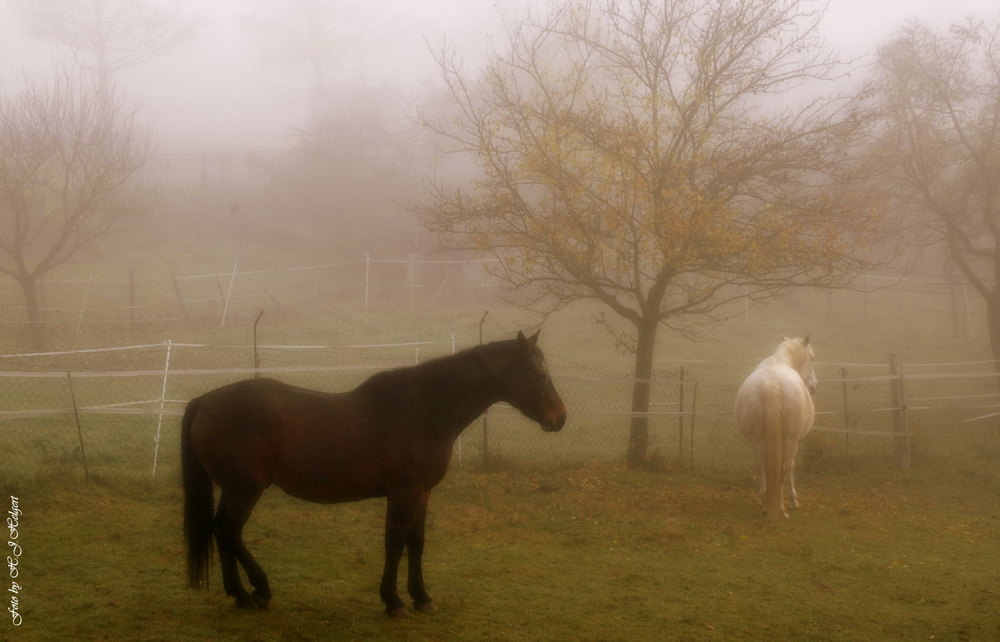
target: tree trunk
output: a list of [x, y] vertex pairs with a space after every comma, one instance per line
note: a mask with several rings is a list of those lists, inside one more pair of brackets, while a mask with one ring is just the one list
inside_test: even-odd
[[[1000, 374], [1000, 300], [996, 296], [988, 298], [983, 297], [986, 304], [987, 322], [989, 338], [996, 372]], [[994, 417], [992, 420], [995, 430], [1000, 430], [1000, 417]], [[1000, 376], [997, 380], [997, 385], [1000, 386]]]
[[43, 350], [46, 346], [45, 335], [38, 293], [37, 281], [30, 278], [19, 279], [22, 290], [27, 312], [30, 337], [33, 348], [37, 350]]
[[993, 300], [986, 300], [987, 310], [987, 319], [989, 336], [995, 369], [1000, 373], [1000, 300], [995, 299]]
[[628, 466], [633, 469], [641, 468], [646, 461], [648, 446], [648, 414], [650, 399], [650, 392], [656, 334], [659, 326], [658, 319], [641, 319], [638, 327], [638, 331], [632, 402], [632, 414], [627, 459]]

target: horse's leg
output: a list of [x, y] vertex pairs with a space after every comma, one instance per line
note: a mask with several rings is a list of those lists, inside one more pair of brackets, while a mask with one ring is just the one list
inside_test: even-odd
[[758, 470], [759, 484], [758, 497], [762, 510], [766, 505], [766, 453], [763, 430], [759, 434], [759, 440], [754, 440], [753, 444], [758, 460]]
[[386, 614], [395, 617], [404, 617], [409, 614], [398, 594], [397, 583], [398, 568], [407, 539], [408, 533], [420, 502], [421, 488], [407, 488], [388, 494], [385, 527], [385, 558], [383, 574], [380, 585], [380, 596], [386, 607]]
[[795, 468], [795, 458], [797, 453], [798, 439], [790, 439], [786, 445], [786, 459], [784, 463], [786, 468], [786, 472], [784, 476], [787, 480], [789, 496], [789, 504], [792, 509], [799, 508], [794, 478]]
[[760, 481], [759, 492], [759, 500], [762, 507], [766, 506], [766, 463], [765, 456], [762, 452], [759, 458], [758, 472]]
[[414, 602], [414, 606], [418, 611], [431, 612], [438, 610], [425, 588], [422, 570], [422, 559], [425, 537], [425, 529], [426, 513], [430, 492], [425, 490], [420, 497], [406, 537], [406, 545], [408, 556], [408, 591]]
[[795, 463], [792, 461], [789, 466], [789, 473], [788, 477], [789, 483], [788, 487], [790, 500], [790, 508], [795, 509], [799, 509], [799, 502], [797, 497], [797, 493], [794, 480]]
[[[214, 528], [218, 546], [225, 592], [235, 599], [235, 606], [242, 608], [267, 608], [271, 598], [271, 593], [266, 575], [254, 558], [245, 547], [242, 536], [243, 528], [251, 513], [252, 509], [263, 491], [259, 490], [238, 493], [224, 490], [221, 496], [214, 524]], [[244, 588], [240, 578], [237, 562], [242, 565], [254, 590], [252, 596]]]
[[231, 522], [231, 511], [228, 507], [230, 502], [227, 496], [224, 492], [221, 498], [212, 524], [218, 549], [224, 589], [226, 594], [236, 599], [237, 606], [246, 606], [249, 602], [249, 595], [243, 586], [240, 577], [235, 554], [231, 541], [231, 533], [233, 529]]

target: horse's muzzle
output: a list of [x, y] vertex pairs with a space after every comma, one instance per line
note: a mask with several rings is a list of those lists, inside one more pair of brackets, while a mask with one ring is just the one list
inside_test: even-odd
[[544, 420], [539, 423], [543, 431], [548, 432], [558, 432], [564, 427], [567, 417], [566, 411], [564, 409], [559, 412], [553, 413], [546, 413], [546, 416]]

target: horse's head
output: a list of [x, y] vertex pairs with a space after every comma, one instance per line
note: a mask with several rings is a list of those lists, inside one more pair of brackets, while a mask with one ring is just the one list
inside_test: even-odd
[[805, 338], [786, 339], [782, 345], [787, 363], [798, 372], [810, 393], [815, 395], [818, 381], [814, 369], [815, 357], [813, 348], [810, 344], [810, 338], [807, 334]]
[[513, 342], [512, 352], [499, 369], [499, 379], [504, 400], [516, 408], [528, 418], [538, 422], [544, 431], [553, 432], [561, 430], [566, 420], [566, 408], [555, 388], [546, 366], [544, 356], [537, 346], [539, 332], [528, 338], [520, 331]]

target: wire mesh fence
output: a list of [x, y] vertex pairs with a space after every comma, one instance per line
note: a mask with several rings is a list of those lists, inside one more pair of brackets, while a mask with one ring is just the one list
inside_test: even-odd
[[[3, 356], [4, 372], [0, 372], [0, 476], [7, 482], [26, 481], [41, 475], [64, 474], [76, 479], [176, 479], [179, 469], [179, 419], [187, 400], [216, 387], [259, 374], [317, 390], [344, 392], [379, 370], [408, 365], [463, 348], [452, 340], [369, 345], [335, 346], [261, 346], [215, 346], [169, 342], [104, 350]], [[800, 447], [800, 464], [813, 467], [868, 459], [888, 466], [932, 462], [993, 466], [1000, 458], [998, 378], [992, 362], [975, 363], [902, 365], [893, 370], [889, 364], [821, 364], [816, 426]], [[454, 450], [454, 465], [474, 467], [484, 463], [549, 464], [624, 460], [630, 433], [632, 377], [590, 371], [549, 356], [553, 377], [569, 411], [569, 421], [562, 433], [545, 433], [511, 407], [498, 403], [463, 433]], [[651, 382], [652, 399], [649, 411], [649, 462], [656, 467], [751, 472], [754, 466], [752, 452], [734, 427], [732, 406], [739, 380], [718, 373], [748, 373], [753, 364], [663, 364]]]
[[[167, 336], [205, 329], [244, 326], [261, 312], [294, 322], [336, 319], [347, 310], [366, 314], [370, 311], [433, 307], [449, 303], [474, 303], [488, 307], [503, 297], [502, 282], [490, 275], [493, 258], [481, 257], [432, 258], [416, 254], [387, 257], [368, 251], [347, 260], [330, 263], [266, 269], [236, 262], [196, 272], [139, 266], [80, 277], [79, 273], [63, 276], [53, 275], [40, 281], [35, 294], [39, 304], [36, 318], [28, 313], [22, 286], [13, 280], [0, 278], [0, 330], [28, 343], [30, 327], [46, 335], [74, 337], [137, 331], [162, 332]], [[860, 290], [802, 290], [795, 293], [802, 309], [811, 309], [816, 319], [839, 326], [861, 324], [868, 328], [898, 332], [908, 329], [949, 333], [955, 337], [972, 337], [986, 322], [985, 305], [965, 284], [941, 274], [901, 276], [867, 274], [861, 278]], [[746, 304], [745, 316], [758, 315], [758, 308]]]
[[[202, 274], [145, 274], [132, 270], [110, 275], [40, 280], [36, 294], [40, 302], [38, 325], [46, 331], [75, 335], [94, 328], [225, 327], [253, 317], [262, 309], [273, 317], [303, 317], [328, 316], [347, 307], [365, 312], [381, 307], [417, 304], [436, 305], [445, 301], [475, 301], [488, 306], [500, 290], [500, 285], [488, 275], [487, 267], [493, 259], [434, 259], [412, 255], [406, 258], [383, 258], [367, 252], [355, 260], [279, 269], [248, 269], [237, 263]], [[19, 330], [29, 321], [21, 285], [11, 279], [0, 279], [0, 329]]]

